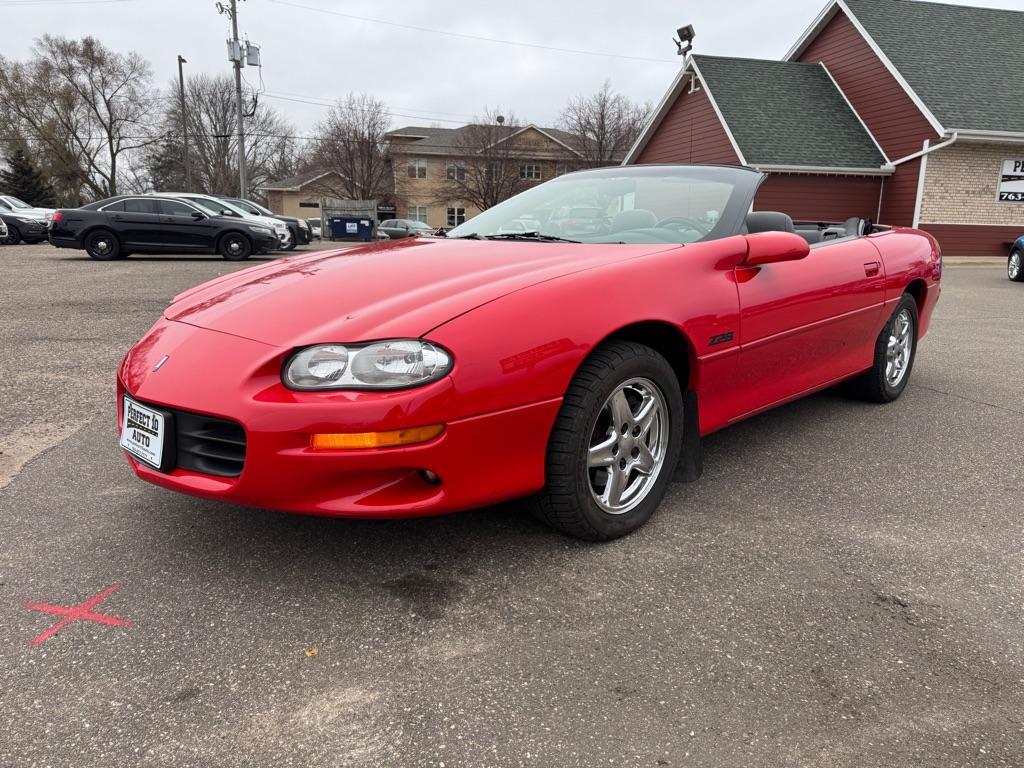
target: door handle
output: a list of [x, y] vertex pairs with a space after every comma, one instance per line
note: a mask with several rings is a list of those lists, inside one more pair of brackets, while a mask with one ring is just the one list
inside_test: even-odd
[[864, 263], [864, 268], [866, 276], [871, 277], [879, 275], [881, 264], [877, 261], [870, 262]]

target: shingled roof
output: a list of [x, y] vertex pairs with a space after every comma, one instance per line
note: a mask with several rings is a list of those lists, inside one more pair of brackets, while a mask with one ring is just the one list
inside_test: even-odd
[[818, 32], [838, 11], [847, 9], [945, 130], [994, 131], [1024, 133], [1024, 80], [1017, 69], [1016, 56], [1024, 38], [1024, 12], [908, 0], [846, 0], [830, 5], [789, 56], [795, 59]]
[[845, 169], [880, 169], [888, 161], [822, 65], [697, 55], [692, 58], [699, 74], [716, 104], [746, 163], [753, 166], [802, 167]]
[[[473, 128], [472, 124], [455, 128], [408, 126], [389, 132], [388, 137], [414, 139], [407, 147], [419, 154], [449, 155], [459, 144], [459, 137]], [[498, 134], [503, 134], [506, 139], [528, 128], [536, 129], [575, 152], [579, 149], [578, 139], [575, 135], [559, 129], [531, 125], [503, 126], [492, 129]]]

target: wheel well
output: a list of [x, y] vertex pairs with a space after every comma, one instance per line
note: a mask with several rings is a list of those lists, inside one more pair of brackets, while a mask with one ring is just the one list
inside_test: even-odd
[[668, 323], [659, 321], [646, 321], [625, 326], [606, 337], [601, 343], [613, 340], [623, 340], [643, 344], [659, 352], [669, 363], [673, 369], [683, 391], [694, 388], [697, 369], [694, 350], [688, 338], [676, 327]]
[[905, 292], [910, 294], [915, 300], [919, 314], [923, 311], [927, 288], [924, 280], [919, 279], [915, 279], [906, 287]]
[[217, 239], [217, 246], [219, 250], [220, 245], [224, 238], [230, 235], [241, 235], [248, 241], [251, 247], [253, 247], [253, 240], [248, 234], [241, 230], [227, 230], [219, 235]]
[[98, 231], [104, 231], [109, 232], [121, 245], [121, 240], [120, 235], [109, 226], [105, 224], [95, 224], [84, 230], [80, 235], [80, 243], [84, 246], [86, 239], [92, 234]]

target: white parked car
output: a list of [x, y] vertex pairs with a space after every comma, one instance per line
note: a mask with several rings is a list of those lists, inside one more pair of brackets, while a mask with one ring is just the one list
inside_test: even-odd
[[160, 193], [150, 193], [187, 200], [216, 216], [236, 216], [250, 221], [257, 222], [272, 229], [278, 237], [280, 248], [287, 249], [292, 241], [292, 235], [286, 223], [280, 219], [259, 215], [254, 215], [235, 205], [221, 198], [209, 195], [194, 193], [164, 192]]
[[13, 196], [0, 194], [0, 210], [4, 213], [32, 219], [47, 222], [51, 219], [55, 209], [35, 207]]

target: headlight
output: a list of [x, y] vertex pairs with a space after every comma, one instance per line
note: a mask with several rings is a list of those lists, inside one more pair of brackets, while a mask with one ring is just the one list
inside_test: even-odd
[[257, 233], [267, 235], [272, 234], [272, 230], [270, 228], [259, 225], [248, 225], [249, 229]]
[[291, 389], [302, 390], [370, 389], [389, 390], [411, 388], [440, 379], [452, 369], [452, 357], [446, 350], [429, 342], [411, 339], [382, 341], [355, 345], [328, 344], [309, 347], [299, 351], [286, 362], [282, 374], [283, 383]]

